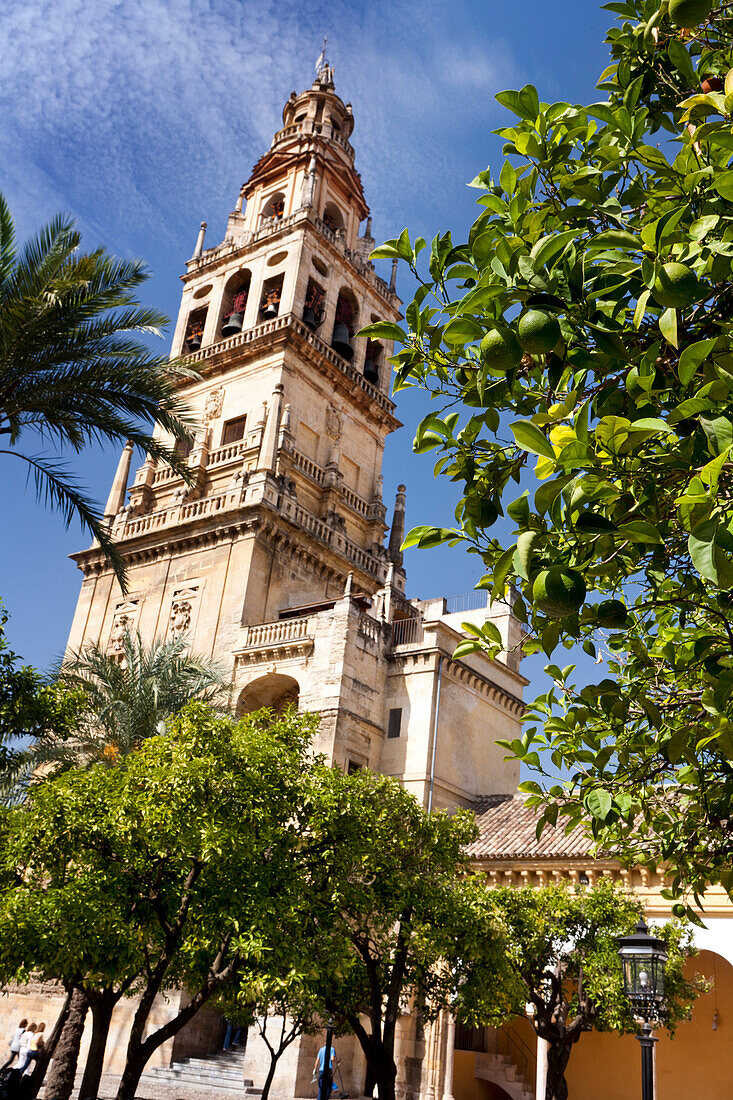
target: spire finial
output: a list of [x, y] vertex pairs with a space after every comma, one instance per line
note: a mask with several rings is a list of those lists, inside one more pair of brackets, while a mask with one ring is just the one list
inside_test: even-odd
[[324, 36], [321, 54], [319, 56], [315, 64], [315, 70], [317, 75], [320, 74], [321, 70], [328, 67], [328, 62], [326, 53], [327, 41], [327, 37]]

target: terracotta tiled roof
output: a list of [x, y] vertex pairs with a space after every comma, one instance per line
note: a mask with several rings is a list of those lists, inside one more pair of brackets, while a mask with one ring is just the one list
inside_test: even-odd
[[562, 825], [557, 828], [546, 826], [539, 840], [536, 837], [537, 812], [525, 805], [524, 798], [519, 795], [496, 795], [483, 797], [474, 805], [479, 831], [479, 838], [469, 846], [468, 853], [472, 858], [501, 860], [523, 858], [547, 859], [560, 858], [580, 858], [590, 856], [591, 843], [580, 826], [576, 826], [570, 833], [566, 834]]

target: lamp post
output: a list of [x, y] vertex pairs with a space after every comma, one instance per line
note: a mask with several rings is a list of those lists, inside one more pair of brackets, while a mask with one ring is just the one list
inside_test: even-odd
[[657, 1040], [652, 1032], [653, 1022], [658, 1020], [663, 1011], [665, 996], [665, 969], [667, 958], [666, 946], [663, 941], [650, 935], [642, 917], [633, 934], [619, 939], [619, 954], [622, 963], [625, 994], [635, 1010], [637, 1016], [643, 1018], [642, 1033], [637, 1037], [641, 1045], [642, 1061], [642, 1100], [653, 1100], [653, 1047]]
[[326, 1037], [323, 1068], [319, 1093], [318, 1100], [330, 1100], [332, 1089], [332, 1082], [331, 1059], [333, 1032], [333, 1021], [329, 1020], [326, 1031]]

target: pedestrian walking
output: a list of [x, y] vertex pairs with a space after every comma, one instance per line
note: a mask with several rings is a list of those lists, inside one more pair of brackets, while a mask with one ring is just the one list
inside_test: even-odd
[[21, 1039], [26, 1030], [28, 1023], [27, 1019], [22, 1019], [13, 1033], [9, 1042], [10, 1056], [4, 1065], [0, 1068], [0, 1072], [8, 1068], [18, 1056], [21, 1048]]
[[36, 1061], [43, 1050], [45, 1041], [43, 1033], [45, 1030], [45, 1023], [42, 1022], [37, 1025], [31, 1025], [34, 1029], [31, 1035], [27, 1046], [25, 1050], [25, 1058], [23, 1058], [23, 1053], [21, 1050], [21, 1058], [19, 1062], [18, 1068], [22, 1075], [31, 1063]]
[[[322, 1093], [326, 1059], [326, 1046], [324, 1045], [319, 1050], [315, 1060], [313, 1075], [314, 1081], [317, 1075], [318, 1083], [318, 1096], [320, 1097]], [[330, 1052], [330, 1069], [329, 1073], [330, 1085], [330, 1091], [337, 1091], [337, 1086], [333, 1078], [333, 1067], [339, 1065], [339, 1061], [336, 1056], [335, 1048], [331, 1045]]]

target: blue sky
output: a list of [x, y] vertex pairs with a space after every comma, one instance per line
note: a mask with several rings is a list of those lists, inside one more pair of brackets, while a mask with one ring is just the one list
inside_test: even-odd
[[[613, 17], [590, 0], [404, 0], [281, 2], [242, 0], [5, 0], [0, 9], [0, 188], [8, 199], [22, 238], [62, 209], [77, 218], [86, 246], [102, 243], [121, 256], [145, 258], [153, 274], [144, 292], [147, 301], [175, 317], [180, 293], [178, 278], [193, 247], [200, 220], [208, 221], [208, 244], [218, 243], [241, 184], [280, 124], [282, 105], [292, 90], [309, 86], [324, 33], [340, 96], [352, 102], [356, 123], [353, 138], [378, 241], [396, 235], [405, 227], [428, 238], [449, 227], [457, 240], [477, 215], [468, 181], [488, 164], [499, 174], [501, 143], [489, 133], [507, 116], [492, 98], [499, 89], [535, 83], [543, 100], [593, 101], [595, 80], [607, 62], [603, 36]], [[26, 660], [44, 668], [64, 648], [81, 577], [66, 555], [87, 544], [89, 538], [37, 504], [20, 461], [1, 455], [0, 593], [11, 615], [9, 641]], [[384, 493], [390, 508], [398, 481], [408, 486], [408, 524], [451, 524], [456, 489], [433, 481], [431, 457], [411, 454], [412, 428], [424, 411], [419, 397], [399, 395], [398, 413], [406, 426], [387, 444]], [[422, 596], [468, 592], [480, 575], [474, 560], [459, 549], [408, 553], [408, 594]], [[118, 454], [89, 451], [74, 465], [97, 499], [105, 501]], [[404, 277], [397, 290], [408, 301], [412, 290]]]

